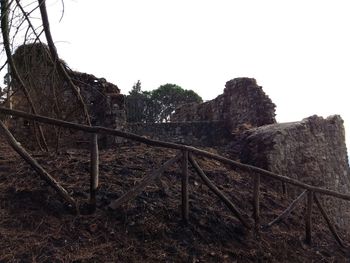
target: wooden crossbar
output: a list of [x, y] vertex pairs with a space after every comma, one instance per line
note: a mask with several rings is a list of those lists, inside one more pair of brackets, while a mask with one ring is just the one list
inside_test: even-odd
[[305, 190], [294, 200], [293, 201], [280, 215], [269, 223], [263, 226], [264, 228], [268, 228], [284, 219], [285, 218], [291, 213], [291, 211], [295, 209], [297, 205], [304, 197], [307, 191], [308, 190]]
[[205, 184], [207, 185], [209, 189], [215, 193], [224, 203], [239, 220], [246, 228], [250, 229], [252, 227], [251, 226], [247, 220], [242, 216], [240, 211], [236, 207], [226, 196], [226, 195], [219, 190], [210, 180], [205, 174], [198, 164], [192, 156], [190, 153], [189, 158], [189, 160], [191, 164]]
[[155, 170], [150, 174], [143, 178], [140, 183], [129, 191], [113, 202], [108, 206], [112, 209], [116, 209], [117, 208], [124, 203], [129, 201], [140, 193], [154, 180], [159, 176], [162, 175], [165, 170], [178, 161], [183, 157], [180, 153], [173, 158], [164, 163], [161, 167]]

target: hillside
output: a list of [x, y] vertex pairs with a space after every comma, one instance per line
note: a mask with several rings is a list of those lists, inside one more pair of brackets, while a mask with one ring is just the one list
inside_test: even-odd
[[[98, 194], [98, 207], [95, 213], [90, 214], [85, 203], [88, 198], [89, 184], [89, 152], [85, 150], [66, 150], [56, 154], [32, 153], [42, 165], [81, 203], [81, 215], [77, 216], [64, 206], [55, 192], [50, 189], [4, 142], [4, 138], [0, 138], [0, 262], [255, 262], [259, 259], [263, 262], [347, 262], [348, 251], [342, 251], [331, 236], [318, 212], [314, 208], [313, 239], [313, 246], [304, 245], [304, 231], [303, 206], [293, 212], [286, 221], [262, 231], [261, 242], [257, 242], [252, 232], [244, 229], [240, 223], [212, 192], [204, 185], [194, 171], [190, 170], [190, 223], [186, 227], [181, 221], [181, 169], [176, 164], [161, 177], [161, 181], [150, 186], [134, 200], [114, 211], [110, 210], [108, 206], [112, 200], [116, 199], [139, 182], [143, 176], [175, 155], [173, 151], [136, 144], [122, 146], [100, 152], [100, 186]], [[245, 172], [232, 170], [216, 161], [200, 159], [199, 163], [208, 176], [232, 201], [244, 214], [252, 216], [252, 181], [249, 174]], [[293, 201], [282, 196], [279, 183], [262, 179], [261, 217], [262, 223], [268, 223], [281, 213]], [[223, 149], [205, 149], [225, 155]]]

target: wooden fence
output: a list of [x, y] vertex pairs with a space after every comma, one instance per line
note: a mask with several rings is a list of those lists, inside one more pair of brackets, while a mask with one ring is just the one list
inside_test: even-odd
[[[196, 172], [202, 180], [208, 187], [228, 208], [241, 223], [245, 227], [249, 229], [253, 228], [257, 237], [259, 237], [261, 228], [268, 228], [277, 223], [289, 215], [292, 210], [306, 197], [305, 224], [305, 240], [307, 244], [312, 244], [312, 206], [314, 202], [325, 220], [327, 225], [338, 244], [342, 247], [345, 247], [326, 211], [319, 200], [319, 195], [325, 195], [344, 200], [350, 201], [350, 195], [344, 194], [337, 192], [303, 183], [297, 180], [273, 173], [269, 171], [253, 166], [237, 162], [219, 155], [198, 149], [194, 147], [167, 142], [149, 139], [135, 134], [98, 126], [90, 126], [68, 122], [0, 107], [0, 114], [20, 117], [37, 122], [83, 131], [92, 134], [91, 139], [91, 157], [90, 202], [93, 206], [96, 206], [96, 194], [98, 187], [99, 168], [98, 134], [102, 133], [120, 137], [140, 142], [151, 146], [168, 148], [178, 150], [177, 155], [163, 164], [162, 166], [143, 178], [135, 187], [111, 203], [110, 207], [115, 208], [134, 198], [140, 193], [153, 181], [163, 174], [165, 170], [175, 163], [181, 161], [182, 178], [181, 182], [182, 188], [182, 220], [187, 223], [189, 219], [188, 164], [190, 163]], [[230, 201], [228, 197], [213, 184], [195, 160], [195, 155], [213, 159], [225, 164], [247, 171], [249, 171], [254, 180], [253, 191], [253, 221], [249, 218], [245, 218], [236, 206]], [[280, 181], [284, 184], [289, 184], [304, 190], [287, 208], [284, 212], [271, 222], [265, 225], [261, 225], [260, 220], [260, 176], [268, 177]], [[77, 203], [60, 184], [37, 163], [20, 145], [8, 130], [4, 124], [0, 120], [0, 130], [14, 150], [50, 185], [54, 188], [63, 199], [78, 210]]]

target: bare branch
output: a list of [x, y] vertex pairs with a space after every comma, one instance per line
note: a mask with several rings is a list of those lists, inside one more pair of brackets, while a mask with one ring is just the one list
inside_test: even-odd
[[[19, 0], [15, 0], [17, 5], [21, 11], [27, 22], [29, 26], [29, 29], [30, 27], [38, 40], [40, 36], [36, 33], [36, 30], [39, 28], [34, 28], [34, 27], [31, 22], [29, 18], [29, 15], [31, 14], [27, 14], [24, 9], [20, 3], [20, 1]], [[31, 11], [32, 12], [38, 8], [37, 6], [36, 8]], [[27, 35], [26, 33], [25, 38], [26, 40]]]
[[45, 0], [38, 0], [41, 15], [45, 33], [48, 44], [52, 59], [56, 65], [59, 73], [67, 82], [67, 83], [72, 90], [75, 94], [77, 98], [78, 102], [82, 108], [86, 119], [86, 121], [91, 127], [91, 122], [87, 107], [86, 106], [80, 93], [80, 89], [74, 84], [71, 78], [68, 74], [66, 70], [63, 65], [59, 59], [57, 52], [51, 33], [49, 23], [48, 16], [46, 8]]
[[0, 67], [0, 71], [2, 71], [8, 63], [7, 64], [7, 59], [6, 62]]
[[61, 16], [59, 20], [59, 22], [61, 22], [64, 16], [65, 7], [64, 0], [61, 0], [62, 8]]
[[[37, 115], [37, 111], [27, 89], [18, 72], [13, 60], [10, 47], [9, 36], [9, 30], [8, 25], [9, 27], [8, 19], [9, 5], [7, 0], [1, 0], [1, 29], [3, 40], [3, 42], [7, 57], [7, 60], [10, 66], [11, 72], [11, 74], [16, 81], [18, 82], [20, 87], [24, 93], [30, 106], [33, 113]], [[48, 149], [43, 131], [40, 125], [38, 125], [39, 132], [46, 151], [48, 151]], [[38, 144], [40, 148], [41, 146], [40, 141], [38, 141]]]

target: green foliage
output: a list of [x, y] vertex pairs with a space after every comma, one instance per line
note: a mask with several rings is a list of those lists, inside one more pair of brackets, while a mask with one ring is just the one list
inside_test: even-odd
[[166, 84], [159, 87], [159, 88], [152, 91], [141, 91], [141, 82], [139, 81], [134, 85], [127, 98], [127, 102], [126, 104], [128, 120], [130, 122], [166, 122], [170, 121], [170, 117], [177, 107], [183, 104], [194, 102], [198, 103], [202, 102], [202, 98], [192, 90], [185, 90], [175, 84]]
[[150, 113], [150, 111], [152, 108], [152, 102], [150, 92], [144, 91], [141, 90], [141, 83], [139, 79], [133, 86], [131, 91], [130, 91], [128, 96], [126, 97], [126, 101], [127, 121], [130, 122], [148, 122], [152, 121], [152, 117]]
[[137, 83], [134, 84], [131, 91], [129, 93], [130, 96], [137, 96], [141, 94], [141, 83], [139, 79], [137, 82]]
[[155, 121], [158, 122], [166, 122], [170, 121], [170, 117], [177, 107], [183, 104], [194, 102], [198, 103], [202, 102], [202, 98], [192, 90], [184, 90], [179, 86], [175, 84], [166, 84], [161, 86], [157, 89], [152, 91], [152, 95], [151, 97], [153, 101], [157, 107], [158, 114]]

